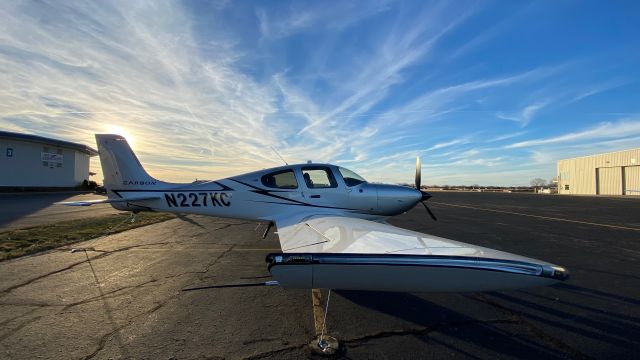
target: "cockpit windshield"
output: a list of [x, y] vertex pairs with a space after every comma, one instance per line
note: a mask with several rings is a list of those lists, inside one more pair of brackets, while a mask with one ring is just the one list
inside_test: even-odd
[[348, 169], [342, 167], [338, 167], [339, 171], [341, 174], [347, 186], [350, 187], [358, 185], [362, 183], [366, 183], [367, 181], [359, 175], [352, 171]]

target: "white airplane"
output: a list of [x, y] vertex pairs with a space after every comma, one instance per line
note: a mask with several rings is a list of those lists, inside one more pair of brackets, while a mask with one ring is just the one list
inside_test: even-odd
[[107, 202], [117, 209], [128, 211], [152, 211], [196, 214], [270, 222], [265, 237], [272, 224], [276, 225], [282, 252], [269, 254], [267, 258], [268, 268], [274, 280], [269, 285], [277, 284], [285, 288], [312, 288], [412, 292], [430, 292], [489, 291], [549, 285], [568, 278], [568, 271], [562, 267], [534, 259], [395, 227], [384, 222], [390, 217], [406, 212], [421, 202], [435, 221], [435, 217], [424, 202], [432, 196], [420, 189], [420, 162], [416, 164], [416, 189], [403, 186], [372, 184], [350, 170], [330, 164], [311, 163], [282, 166], [213, 181], [186, 184], [168, 183], [154, 179], [144, 169], [123, 136], [98, 134], [96, 138], [108, 196], [105, 200], [63, 203], [67, 205], [84, 206]]

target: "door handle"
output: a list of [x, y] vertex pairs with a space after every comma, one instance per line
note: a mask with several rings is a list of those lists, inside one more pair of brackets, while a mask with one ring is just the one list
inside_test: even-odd
[[322, 196], [318, 195], [310, 195], [310, 198], [319, 198]]

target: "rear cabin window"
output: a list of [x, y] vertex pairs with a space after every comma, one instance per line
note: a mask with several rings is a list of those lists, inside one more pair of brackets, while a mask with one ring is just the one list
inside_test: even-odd
[[272, 188], [289, 189], [294, 189], [298, 188], [298, 184], [293, 171], [291, 169], [272, 173], [263, 176], [261, 179], [262, 184], [266, 187]]
[[305, 183], [308, 188], [337, 188], [337, 183], [330, 169], [325, 167], [302, 167], [302, 172]]

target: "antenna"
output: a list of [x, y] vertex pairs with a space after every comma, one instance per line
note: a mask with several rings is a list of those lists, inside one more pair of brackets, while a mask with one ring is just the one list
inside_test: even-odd
[[272, 146], [269, 147], [278, 155], [278, 157], [286, 164], [284, 165], [288, 165], [288, 164], [285, 160], [276, 149]]

